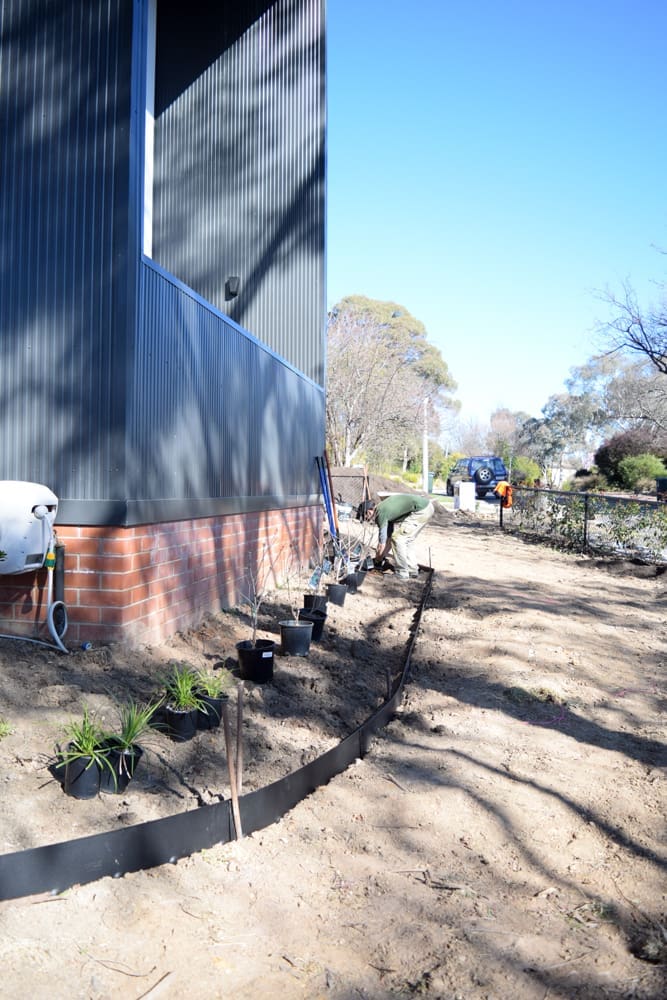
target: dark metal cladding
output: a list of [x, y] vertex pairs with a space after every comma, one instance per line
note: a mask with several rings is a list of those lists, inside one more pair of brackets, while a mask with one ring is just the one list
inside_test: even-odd
[[[59, 495], [61, 523], [132, 523], [309, 502], [318, 486], [313, 457], [322, 452], [324, 431], [324, 0], [298, 0], [218, 2], [158, 0], [155, 36], [150, 33], [150, 0], [57, 4], [44, 0], [1, 0], [0, 19], [0, 478], [44, 481]], [[144, 122], [155, 79], [155, 157], [144, 149]], [[146, 224], [144, 173], [152, 164], [152, 215]], [[142, 260], [142, 222], [153, 237]]]

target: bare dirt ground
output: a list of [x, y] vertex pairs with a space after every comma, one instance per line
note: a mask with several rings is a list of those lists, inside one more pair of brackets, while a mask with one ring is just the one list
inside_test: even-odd
[[[238, 998], [443, 998], [638, 998], [654, 1000], [667, 996], [665, 766], [666, 579], [650, 568], [556, 552], [498, 532], [496, 518], [441, 511], [421, 537], [417, 554], [434, 568], [433, 585], [414, 648], [411, 674], [402, 710], [374, 741], [369, 754], [266, 830], [165, 867], [75, 887], [61, 894], [0, 903], [2, 998]], [[45, 767], [64, 724], [85, 705], [112, 723], [114, 696], [149, 697], [170, 659], [214, 666], [234, 655], [235, 641], [248, 635], [244, 614], [219, 615], [161, 647], [131, 651], [107, 647], [73, 651], [69, 658], [38, 646], [0, 641], [0, 713], [13, 729], [0, 743], [3, 853], [180, 812], [229, 795], [222, 729], [180, 746], [157, 734], [126, 793], [82, 802], [67, 797]], [[361, 722], [386, 695], [387, 676], [400, 670], [423, 583], [372, 573], [343, 607], [330, 606], [324, 637], [307, 658], [278, 657], [272, 685], [244, 685], [244, 791], [262, 786], [324, 751]], [[278, 592], [262, 610], [262, 635], [275, 634], [286, 596]]]

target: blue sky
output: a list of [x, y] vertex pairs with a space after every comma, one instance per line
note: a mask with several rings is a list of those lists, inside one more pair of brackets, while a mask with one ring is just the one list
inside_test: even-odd
[[583, 362], [599, 349], [593, 328], [609, 311], [595, 293], [630, 280], [644, 302], [660, 297], [655, 282], [664, 279], [667, 244], [667, 129], [665, 125], [667, 3], [661, 0], [417, 0], [328, 0], [328, 139], [327, 306], [352, 293], [398, 302], [424, 323], [458, 382], [463, 418], [485, 421], [498, 405], [538, 415], [551, 394], [561, 392], [570, 368]]

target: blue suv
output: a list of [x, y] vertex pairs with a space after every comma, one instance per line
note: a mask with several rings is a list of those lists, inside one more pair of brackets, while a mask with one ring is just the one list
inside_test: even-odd
[[502, 459], [496, 456], [475, 456], [459, 459], [455, 464], [448, 475], [446, 485], [446, 491], [449, 496], [453, 496], [455, 484], [461, 482], [474, 482], [476, 487], [476, 496], [480, 498], [493, 491], [499, 482], [508, 479], [507, 469]]

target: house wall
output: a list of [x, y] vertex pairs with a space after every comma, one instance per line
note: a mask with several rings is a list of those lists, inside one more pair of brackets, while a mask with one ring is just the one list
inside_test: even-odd
[[[150, 0], [110, 0], [60, 4], [45, 0], [4, 0], [0, 8], [0, 118], [4, 126], [0, 159], [0, 478], [44, 482], [60, 497], [57, 528], [67, 547], [67, 597], [71, 636], [154, 633], [189, 624], [215, 603], [233, 598], [230, 585], [258, 515], [283, 523], [289, 511], [295, 540], [306, 556], [312, 524], [319, 521], [319, 488], [315, 460], [324, 442], [324, 76], [322, 0], [180, 4], [157, 0], [168, 23], [158, 43], [156, 71], [171, 69], [178, 93], [168, 96], [158, 81], [155, 95], [165, 103], [156, 120], [155, 205], [152, 259], [143, 256], [144, 117], [147, 106]], [[0, 629], [36, 628], [44, 583], [43, 575], [0, 578]], [[100, 573], [121, 586], [96, 588], [98, 604], [70, 578], [96, 538], [103, 545], [133, 545], [135, 562]], [[133, 580], [147, 544], [158, 553], [175, 538], [187, 537], [173, 587], [165, 588], [162, 562], [145, 568], [149, 613], [139, 612]], [[205, 67], [192, 63], [180, 34], [198, 27]], [[211, 43], [206, 24], [224, 17], [231, 26], [222, 46]], [[212, 535], [225, 541], [214, 564], [200, 559]], [[221, 278], [233, 273], [241, 277], [240, 295], [228, 300]], [[227, 539], [227, 526], [245, 521], [237, 548]], [[184, 65], [164, 63], [166, 36]], [[188, 567], [193, 560], [200, 568], [195, 582]]]
[[[242, 603], [249, 590], [249, 578], [281, 583], [297, 552], [304, 558], [314, 551], [321, 523], [317, 508], [298, 508], [131, 527], [59, 527], [58, 542], [64, 546], [65, 585], [64, 594], [69, 624], [64, 641], [68, 649], [87, 641], [124, 641], [150, 644], [201, 621], [206, 615]], [[47, 581], [44, 569], [36, 573], [0, 577], [0, 632], [52, 642], [46, 623]]]
[[[154, 110], [155, 114], [154, 149], [153, 259], [319, 384], [324, 385], [325, 320], [324, 259], [325, 108], [324, 99], [324, 0], [245, 0], [222, 19], [211, 0], [191, 0], [185, 16], [182, 0], [159, 0], [157, 7]], [[239, 295], [229, 299], [225, 286], [229, 276], [239, 277]]]

